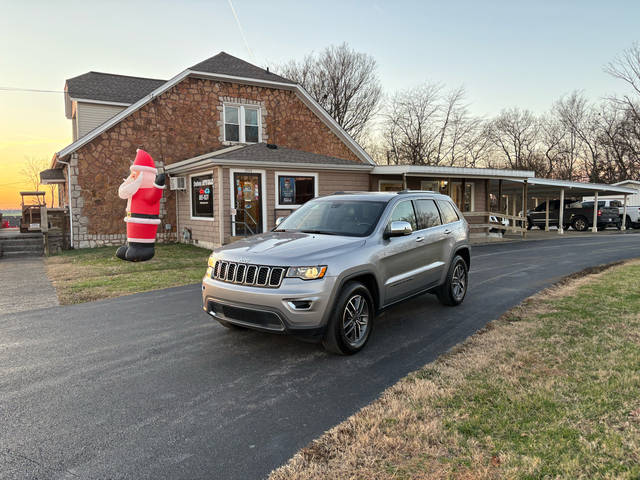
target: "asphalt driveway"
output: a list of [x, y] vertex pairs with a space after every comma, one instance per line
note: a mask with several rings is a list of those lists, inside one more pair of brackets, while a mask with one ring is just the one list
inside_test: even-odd
[[200, 308], [199, 286], [182, 287], [74, 306], [61, 306], [0, 316], [0, 479], [44, 478], [125, 479], [259, 479], [287, 460], [299, 448], [377, 397], [381, 391], [409, 372], [429, 362], [526, 297], [570, 273], [590, 266], [640, 256], [640, 234], [572, 239], [560, 239], [474, 247], [469, 294], [462, 307], [442, 307], [433, 296], [424, 295], [385, 313], [379, 320], [369, 346], [358, 355], [346, 358], [327, 355], [320, 347], [289, 338], [246, 331], [229, 331], [210, 321]]

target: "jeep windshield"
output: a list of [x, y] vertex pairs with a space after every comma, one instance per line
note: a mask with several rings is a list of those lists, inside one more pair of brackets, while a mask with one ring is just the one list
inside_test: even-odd
[[364, 237], [371, 234], [387, 204], [386, 202], [358, 200], [322, 199], [308, 202], [299, 208], [282, 222], [274, 231], [280, 231]]

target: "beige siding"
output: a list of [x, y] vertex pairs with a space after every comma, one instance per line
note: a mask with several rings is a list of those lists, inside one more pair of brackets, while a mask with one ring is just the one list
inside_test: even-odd
[[[215, 221], [191, 220], [189, 189], [178, 194], [178, 234], [181, 241], [184, 227], [190, 228], [192, 232], [192, 237], [195, 243], [209, 248], [220, 245], [220, 221], [223, 221], [223, 243], [229, 243], [231, 235], [231, 208], [230, 171], [257, 172], [265, 174], [266, 199], [266, 209], [263, 220], [267, 231], [275, 226], [275, 219], [279, 216], [285, 216], [291, 213], [290, 209], [276, 209], [276, 184], [276, 172], [318, 173], [318, 195], [326, 195], [336, 191], [349, 190], [367, 191], [369, 187], [369, 172], [329, 171], [318, 171], [302, 168], [270, 169], [245, 169], [241, 167], [216, 167], [214, 171], [214, 203]], [[219, 215], [219, 194], [222, 194], [223, 216]], [[219, 192], [219, 172], [222, 172], [223, 191]]]
[[112, 117], [126, 108], [127, 107], [121, 106], [107, 105], [82, 102], [77, 102], [76, 116], [77, 122], [76, 132], [73, 132], [80, 138]]

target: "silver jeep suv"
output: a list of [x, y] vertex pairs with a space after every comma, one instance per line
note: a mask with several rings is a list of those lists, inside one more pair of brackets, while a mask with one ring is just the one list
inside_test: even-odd
[[281, 222], [271, 232], [252, 236], [214, 250], [209, 259], [207, 271], [202, 284], [203, 309], [225, 326], [231, 328], [245, 327], [272, 332], [315, 336], [331, 353], [352, 354], [363, 348], [371, 334], [376, 313], [407, 298], [431, 291], [446, 305], [459, 305], [467, 292], [470, 253], [468, 224], [449, 197], [428, 191], [403, 191], [398, 193], [384, 192], [340, 193], [310, 200]]

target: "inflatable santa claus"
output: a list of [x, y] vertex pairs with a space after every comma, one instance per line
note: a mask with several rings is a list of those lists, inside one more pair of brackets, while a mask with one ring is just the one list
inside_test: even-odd
[[165, 174], [158, 175], [152, 158], [145, 150], [137, 149], [135, 161], [130, 168], [131, 173], [120, 186], [118, 192], [120, 198], [127, 200], [126, 215], [125, 219], [127, 234], [127, 243], [117, 249], [116, 256], [121, 259], [134, 262], [150, 260], [154, 255], [154, 249], [157, 230], [160, 220], [159, 215], [160, 203], [165, 185]]

